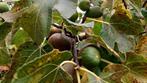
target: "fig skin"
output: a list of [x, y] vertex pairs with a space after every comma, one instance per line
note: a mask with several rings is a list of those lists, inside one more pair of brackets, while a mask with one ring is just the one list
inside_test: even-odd
[[7, 3], [3, 2], [0, 2], [0, 13], [3, 13], [9, 11], [9, 7]]
[[90, 7], [90, 2], [88, 0], [84, 1], [86, 0], [82, 1], [79, 3], [79, 8], [83, 11], [88, 11]]
[[89, 11], [86, 12], [86, 17], [94, 18], [98, 18], [102, 16], [103, 14], [101, 9], [99, 8], [101, 7], [95, 6], [93, 8], [92, 6], [89, 10]]
[[61, 33], [55, 33], [51, 35], [48, 40], [48, 44], [49, 42], [55, 49], [59, 49], [60, 51], [69, 50], [71, 49], [71, 38], [68, 37]]
[[80, 53], [78, 54], [81, 56], [81, 60], [82, 64], [86, 67], [94, 67], [98, 66], [100, 62], [100, 57], [101, 59], [100, 54], [100, 53], [98, 49], [92, 46], [88, 46], [88, 47], [82, 49]]

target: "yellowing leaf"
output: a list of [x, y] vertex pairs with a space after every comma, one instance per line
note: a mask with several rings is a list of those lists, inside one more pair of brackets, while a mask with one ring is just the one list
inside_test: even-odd
[[138, 54], [142, 54], [145, 55], [146, 59], [147, 57], [147, 36], [142, 36], [144, 37], [141, 37], [136, 47], [136, 51]]

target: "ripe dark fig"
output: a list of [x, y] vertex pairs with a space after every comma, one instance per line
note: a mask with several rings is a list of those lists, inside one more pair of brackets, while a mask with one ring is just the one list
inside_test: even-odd
[[66, 50], [70, 50], [71, 48], [71, 38], [68, 37], [61, 33], [55, 33], [53, 34], [49, 37], [48, 42], [55, 48], [60, 50], [61, 51]]
[[87, 0], [86, 1], [84, 0], [79, 3], [79, 8], [83, 11], [88, 11], [90, 7], [90, 2]]
[[103, 14], [101, 9], [99, 8], [101, 7], [95, 6], [93, 7], [92, 7], [89, 9], [90, 10], [86, 12], [86, 16], [92, 18], [98, 18], [102, 16]]
[[6, 12], [9, 11], [9, 7], [7, 3], [3, 2], [0, 2], [0, 13]]
[[99, 65], [100, 61], [100, 53], [96, 48], [92, 46], [87, 46], [89, 47], [85, 47], [84, 50], [83, 48], [79, 54], [81, 56], [82, 64], [86, 67], [94, 67]]

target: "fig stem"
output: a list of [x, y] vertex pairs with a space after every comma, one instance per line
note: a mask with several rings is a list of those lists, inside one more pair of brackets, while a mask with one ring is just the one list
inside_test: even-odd
[[114, 64], [114, 63], [105, 59], [101, 58], [101, 61], [106, 63], [109, 64]]
[[86, 18], [86, 13], [85, 13], [82, 19], [81, 24], [83, 24], [86, 20], [87, 16]]
[[76, 41], [77, 40], [73, 39], [72, 44], [72, 52], [74, 60], [74, 61], [78, 66], [79, 64], [78, 59], [78, 55], [76, 54], [78, 54], [76, 46]]
[[147, 5], [147, 0], [145, 0], [142, 7], [145, 7], [146, 3]]
[[51, 24], [55, 27], [60, 28], [58, 29], [62, 29], [64, 27], [62, 26], [61, 26], [55, 23]]

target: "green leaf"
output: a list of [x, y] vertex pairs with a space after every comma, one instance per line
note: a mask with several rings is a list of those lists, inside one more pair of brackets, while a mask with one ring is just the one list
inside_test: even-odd
[[[24, 83], [54, 83], [61, 82], [68, 83], [72, 83], [72, 78], [64, 71], [59, 67], [55, 65], [51, 64], [47, 64], [35, 70], [34, 71], [33, 73], [29, 74], [29, 75], [22, 78], [17, 79], [15, 79], [11, 82], [14, 83], [21, 83], [19, 82]], [[14, 76], [17, 78], [17, 74]], [[21, 74], [23, 74], [22, 72]]]
[[66, 72], [61, 68], [57, 67], [59, 68], [53, 69], [55, 70], [48, 72], [50, 73], [45, 74], [47, 75], [43, 77], [39, 82], [40, 83], [61, 83], [59, 82], [64, 83], [73, 83], [72, 77]]
[[99, 35], [102, 28], [102, 23], [95, 23], [93, 29], [94, 34]]
[[145, 23], [147, 24], [147, 9], [143, 8], [142, 7], [141, 12], [145, 19]]
[[[58, 10], [62, 17], [63, 16], [65, 18], [69, 18], [70, 17], [76, 12], [77, 4], [78, 0], [58, 0], [54, 7], [54, 8]], [[66, 4], [66, 5], [65, 6], [65, 4]]]
[[7, 49], [2, 47], [0, 47], [0, 65], [6, 65], [10, 63], [11, 62], [11, 58], [9, 54], [7, 53]]
[[[35, 81], [34, 79], [37, 78], [41, 80], [43, 75], [39, 75], [41, 74], [39, 73], [38, 74], [35, 72], [39, 71], [38, 72], [43, 72], [43, 71], [39, 69], [44, 69], [45, 65], [49, 64], [48, 65], [47, 67], [49, 67], [51, 66], [49, 65], [54, 66], [54, 70], [51, 72], [52, 68], [52, 66], [50, 71], [48, 68], [47, 70], [46, 68], [44, 72], [49, 71], [48, 73], [43, 73], [47, 75], [44, 75], [47, 76], [49, 74], [57, 70], [58, 73], [59, 69], [61, 72], [60, 67], [58, 70], [58, 66], [56, 69], [55, 66], [57, 65], [51, 65], [54, 64], [58, 64], [65, 60], [67, 60], [71, 58], [71, 53], [69, 52], [63, 51], [65, 52], [60, 52], [57, 50], [53, 50], [52, 52], [45, 54], [37, 58], [36, 58], [33, 60], [25, 64], [17, 70], [13, 79], [13, 83], [16, 83], [20, 81], [25, 79], [25, 82], [23, 83], [30, 83], [32, 80], [33, 79]], [[32, 76], [35, 78], [32, 78], [30, 76], [32, 75], [35, 74], [37, 75]], [[27, 77], [29, 77], [30, 77], [30, 78], [31, 79], [27, 79]], [[56, 76], [56, 74], [51, 74], [54, 75]], [[51, 80], [53, 80], [52, 78]]]
[[8, 72], [5, 76], [5, 81], [4, 79], [3, 83], [9, 83], [13, 77], [13, 75], [19, 67], [23, 65], [26, 61], [28, 57], [32, 55], [39, 56], [40, 52], [38, 51], [34, 51], [38, 48], [37, 45], [31, 42], [27, 42], [23, 44], [16, 50], [17, 49], [13, 49], [17, 52], [13, 54], [15, 55], [12, 56], [12, 60], [11, 65], [12, 65], [10, 70], [12, 70]]
[[120, 55], [108, 45], [100, 35], [90, 35], [93, 37], [93, 41], [95, 41], [101, 45], [103, 47], [113, 54], [116, 58], [120, 59]]
[[41, 43], [46, 36], [47, 38], [48, 32], [49, 34], [49, 29], [51, 24], [52, 10], [50, 6], [48, 9], [47, 3], [44, 3], [47, 1], [43, 1], [42, 3], [41, 1], [41, 5], [37, 4], [34, 4], [27, 9], [26, 10], [22, 15], [22, 16], [17, 19], [15, 24], [14, 27], [22, 27], [29, 35], [37, 44], [41, 44]]
[[0, 26], [0, 47], [1, 45], [1, 44], [4, 40], [7, 35], [11, 30], [11, 24], [9, 23], [5, 23], [1, 25]]
[[111, 18], [111, 20], [110, 20], [112, 24], [113, 28], [114, 28], [120, 33], [130, 35], [139, 35], [142, 31], [143, 33], [143, 27], [140, 21], [135, 20], [131, 19], [129, 19], [126, 15], [120, 14], [114, 14]]
[[114, 44], [117, 43], [118, 45], [119, 51], [123, 53], [125, 53], [133, 49], [134, 49], [135, 44], [135, 40], [134, 37], [124, 34], [122, 34], [117, 31], [112, 27], [110, 26], [104, 25], [103, 30], [102, 28], [101, 34], [100, 34], [106, 43], [107, 44], [112, 48], [114, 48]]
[[30, 40], [30, 38], [27, 32], [26, 33], [23, 29], [19, 29], [14, 35], [12, 39], [12, 44], [14, 44], [18, 47], [26, 42]]

